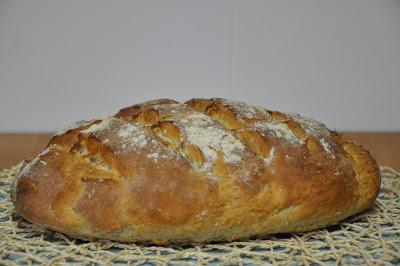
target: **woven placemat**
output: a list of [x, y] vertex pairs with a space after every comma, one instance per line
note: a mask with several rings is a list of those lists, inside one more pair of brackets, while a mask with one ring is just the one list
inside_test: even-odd
[[400, 265], [400, 174], [389, 167], [381, 167], [382, 179], [382, 188], [375, 205], [362, 213], [352, 217], [338, 225], [328, 228], [306, 233], [296, 234], [272, 235], [265, 238], [240, 242], [177, 246], [137, 245], [104, 240], [85, 241], [72, 238], [62, 234], [48, 231], [33, 225], [14, 214], [12, 204], [9, 197], [10, 184], [12, 179], [18, 171], [19, 167], [15, 166], [0, 172], [0, 265], [38, 264], [57, 265], [73, 264], [86, 265], [107, 265], [124, 264], [147, 265], [196, 265], [200, 264], [229, 265], [257, 265], [261, 264], [288, 265], [344, 265], [349, 264]]

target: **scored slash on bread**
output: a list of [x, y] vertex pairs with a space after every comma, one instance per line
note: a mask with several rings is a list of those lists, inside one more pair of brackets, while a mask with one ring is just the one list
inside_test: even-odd
[[169, 99], [161, 99], [134, 105], [120, 110], [116, 115], [100, 120], [83, 121], [55, 135], [50, 141], [46, 149], [33, 159], [25, 162], [13, 183], [11, 197], [17, 212], [33, 223], [77, 237], [94, 237], [134, 242], [173, 243], [203, 242], [240, 239], [272, 233], [306, 231], [334, 224], [347, 217], [363, 210], [373, 203], [379, 191], [380, 175], [376, 162], [366, 150], [314, 120], [295, 114], [272, 111], [241, 102], [218, 98], [206, 99], [192, 99], [183, 104]]

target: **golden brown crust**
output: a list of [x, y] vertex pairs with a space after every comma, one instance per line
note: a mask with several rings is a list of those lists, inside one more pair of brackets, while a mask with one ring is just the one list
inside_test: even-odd
[[27, 219], [37, 224], [78, 237], [96, 237], [136, 242], [175, 243], [241, 239], [270, 233], [306, 231], [333, 224], [370, 206], [378, 194], [380, 183], [380, 173], [375, 161], [367, 151], [317, 122], [295, 114], [283, 113], [220, 98], [207, 99], [193, 99], [183, 104], [167, 99], [156, 100], [121, 109], [115, 116], [100, 120], [82, 122], [52, 138], [47, 148], [36, 157], [25, 163], [13, 184], [12, 199], [17, 211]]
[[359, 199], [357, 204], [357, 208], [364, 209], [370, 206], [375, 200], [378, 195], [381, 183], [380, 173], [379, 168], [375, 160], [372, 156], [369, 151], [365, 150], [361, 145], [358, 145], [352, 141], [346, 139], [341, 135], [337, 135], [338, 141], [343, 145], [343, 149], [350, 155], [354, 171], [355, 171], [358, 184], [359, 195]]

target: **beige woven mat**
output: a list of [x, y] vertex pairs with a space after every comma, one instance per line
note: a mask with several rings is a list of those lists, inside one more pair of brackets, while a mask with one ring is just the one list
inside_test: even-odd
[[257, 265], [261, 264], [292, 265], [339, 265], [356, 264], [363, 265], [367, 264], [376, 265], [400, 265], [400, 174], [387, 167], [381, 167], [383, 180], [381, 192], [375, 205], [370, 209], [343, 222], [339, 225], [317, 231], [301, 234], [276, 235], [250, 241], [201, 245], [174, 246], [164, 247], [152, 245], [146, 246], [101, 240], [86, 241], [74, 239], [59, 233], [50, 232], [36, 227], [13, 214], [13, 208], [9, 198], [9, 189], [11, 181], [18, 170], [17, 166], [0, 172], [0, 228], [0, 265], [35, 264], [62, 265], [66, 264], [101, 265], [130, 264], [141, 265], [193, 265], [197, 264], [232, 265]]

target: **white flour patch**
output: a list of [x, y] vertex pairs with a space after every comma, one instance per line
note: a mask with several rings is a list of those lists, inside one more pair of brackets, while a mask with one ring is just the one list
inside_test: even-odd
[[264, 162], [268, 165], [270, 165], [272, 162], [274, 158], [275, 149], [276, 148], [272, 147], [269, 152], [267, 157], [265, 159], [264, 157]]
[[55, 135], [56, 136], [62, 135], [63, 134], [70, 130], [76, 129], [82, 126], [84, 126], [90, 124], [93, 120], [88, 121], [82, 120], [77, 122], [76, 122], [70, 126], [57, 132]]
[[184, 116], [187, 114], [192, 112], [193, 111], [191, 107], [185, 104], [175, 103], [171, 104], [163, 104], [151, 106], [151, 108], [157, 111], [160, 117], [161, 116], [162, 117], [170, 115], [173, 116]]
[[155, 162], [159, 162], [158, 161], [159, 154], [156, 152], [148, 154], [147, 153], [146, 157], [155, 161]]
[[218, 157], [217, 151], [222, 153], [224, 162], [229, 163], [238, 163], [242, 161], [241, 153], [245, 150], [245, 147], [231, 132], [224, 129], [216, 122], [209, 117], [201, 113], [194, 113], [187, 116], [180, 120], [176, 121], [179, 128], [186, 136], [188, 142], [199, 148], [203, 154], [205, 161], [203, 168], [208, 171], [210, 170], [213, 164]]
[[81, 131], [82, 134], [88, 134], [101, 132], [101, 131], [109, 128], [111, 123], [116, 120], [118, 119], [110, 117], [104, 119], [99, 123], [91, 125], [90, 127], [86, 129]]
[[91, 126], [85, 130], [81, 131], [81, 133], [86, 134], [92, 134], [101, 141], [105, 143], [114, 149], [119, 154], [123, 154], [130, 151], [135, 149], [139, 149], [144, 147], [148, 144], [150, 136], [149, 135], [144, 127], [138, 124], [133, 124], [121, 119], [112, 117], [104, 119], [102, 122]]
[[223, 105], [226, 105], [230, 107], [236, 114], [237, 115], [241, 117], [252, 118], [261, 116], [264, 117], [268, 117], [269, 115], [267, 111], [263, 108], [259, 107], [255, 107], [244, 102], [240, 101], [233, 100], [227, 99], [220, 99]]
[[334, 150], [332, 148], [332, 144], [327, 140], [330, 139], [330, 133], [328, 129], [321, 123], [313, 119], [304, 117], [297, 114], [291, 113], [286, 113], [286, 115], [301, 125], [308, 134], [314, 137], [319, 141], [323, 148], [326, 153], [330, 155], [334, 159], [336, 158], [334, 154]]
[[251, 128], [255, 129], [256, 130], [264, 136], [267, 136], [269, 132], [270, 133], [271, 133], [278, 138], [287, 140], [289, 143], [294, 144], [299, 144], [303, 142], [303, 141], [297, 138], [297, 137], [289, 128], [285, 123], [281, 123], [274, 120], [261, 120], [263, 121], [256, 122]]
[[323, 137], [320, 141], [321, 144], [326, 153], [330, 154], [333, 157], [331, 158], [335, 158], [335, 156], [333, 152], [333, 150], [331, 146], [328, 141], [324, 138]]
[[319, 139], [326, 137], [329, 137], [329, 132], [325, 126], [321, 123], [313, 119], [304, 117], [297, 114], [291, 113], [286, 113], [287, 116], [296, 122], [300, 124], [305, 131], [309, 134]]

